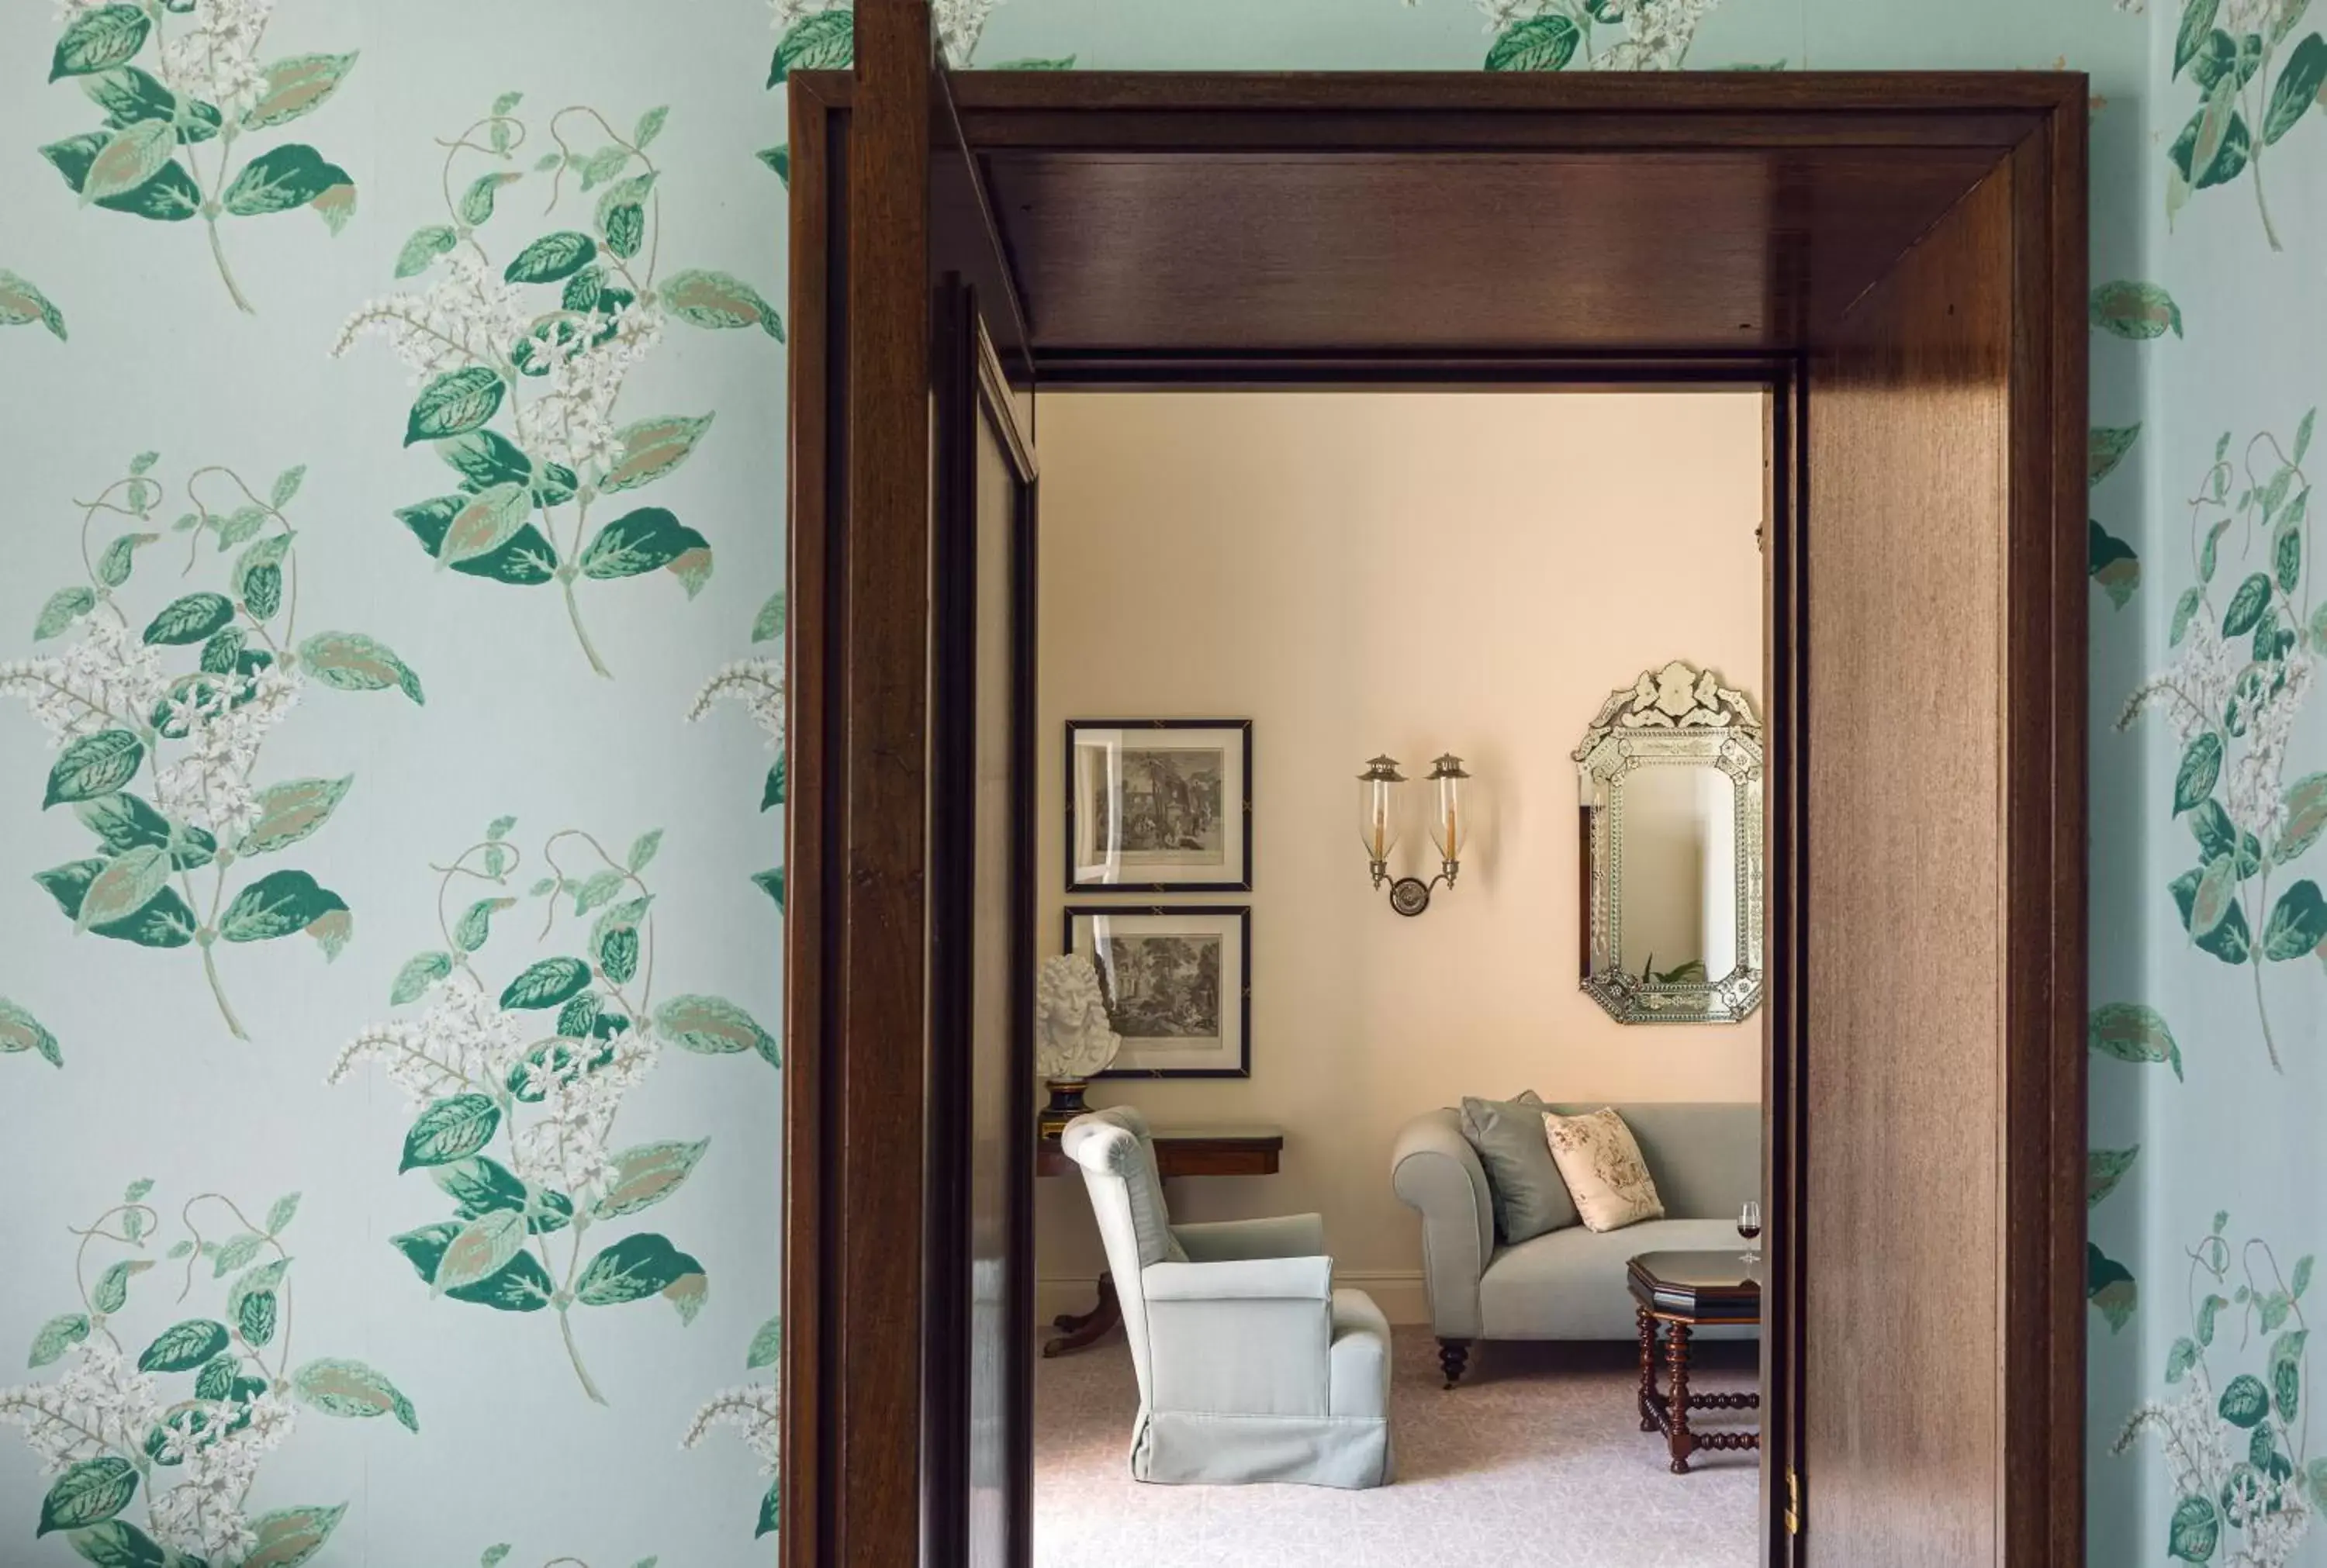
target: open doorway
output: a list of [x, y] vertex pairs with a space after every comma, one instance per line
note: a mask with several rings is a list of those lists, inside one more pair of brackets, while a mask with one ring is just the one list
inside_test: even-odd
[[[1033, 775], [1033, 711], [986, 679], [1023, 641], [987, 647], [1008, 550], [968, 527], [1034, 517], [1039, 387], [1744, 381], [1774, 388], [1766, 611], [1768, 987], [1762, 1003], [1764, 1345], [1756, 1542], [1771, 1563], [2069, 1564], [2082, 1550], [2084, 82], [2072, 75], [1493, 79], [1423, 76], [985, 75], [951, 85], [933, 66], [926, 5], [902, 0], [859, 11], [855, 74], [794, 76], [790, 881], [783, 1548], [787, 1566], [1023, 1562], [1032, 1537], [1032, 1373], [1006, 1325], [1032, 1318], [1035, 1096], [964, 1094], [1030, 1054], [971, 1025], [1033, 969], [976, 943], [962, 896], [1033, 898], [1033, 848], [970, 812], [981, 754]], [[981, 430], [1025, 419], [1007, 462], [981, 469]]]
[[[1332, 1563], [1365, 1550], [1414, 1563], [1513, 1562], [1512, 1505], [1561, 1523], [1525, 1560], [1745, 1568], [1758, 1560], [1758, 1269], [1738, 1231], [1743, 1205], [1762, 1199], [1763, 560], [1771, 421], [1763, 387], [1043, 392], [1036, 647], [1036, 950], [1070, 956], [1060, 990], [1096, 985], [1116, 1047], [1084, 1043], [1081, 1011], [1037, 1020], [1036, 1057], [1077, 1103], [1131, 1108], [1146, 1125], [1170, 1224], [1193, 1253], [1243, 1235], [1322, 1258], [1306, 1312], [1333, 1336], [1312, 1344], [1292, 1300], [1139, 1299], [1142, 1271], [1100, 1220], [1116, 1192], [1079, 1129], [1037, 1162], [1034, 1247], [1033, 1563]], [[1706, 1300], [1653, 1305], [1630, 1289], [1636, 1255]], [[1362, 1381], [1377, 1334], [1388, 1372], [1378, 1457]], [[1642, 1405], [1641, 1312], [1653, 1314], [1652, 1405]]]

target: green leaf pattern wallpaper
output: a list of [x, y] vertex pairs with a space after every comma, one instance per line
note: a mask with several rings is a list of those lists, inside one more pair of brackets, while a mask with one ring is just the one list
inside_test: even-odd
[[[0, 406], [11, 517], [0, 622], [0, 788], [17, 802], [0, 848], [0, 1142], [14, 1162], [0, 1334], [28, 1363], [0, 1398], [0, 1559], [204, 1568], [442, 1563], [737, 1565], [769, 1562], [775, 1507], [780, 1198], [785, 79], [851, 59], [847, 0], [68, 0], [0, 13]], [[2327, 397], [2327, 33], [2299, 0], [938, 0], [946, 51], [967, 69], [2085, 69], [2093, 83], [2090, 1360], [2091, 1561], [2327, 1568], [2327, 1442], [2313, 1442], [2306, 1311], [2324, 1220], [2326, 735], [2307, 703], [2327, 639], [2313, 565], [2313, 408]]]

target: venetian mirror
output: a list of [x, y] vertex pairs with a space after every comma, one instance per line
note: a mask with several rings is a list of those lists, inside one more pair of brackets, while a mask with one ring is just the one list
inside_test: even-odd
[[1758, 1007], [1764, 984], [1762, 728], [1744, 693], [1723, 686], [1716, 673], [1677, 660], [1612, 693], [1576, 750], [1583, 819], [1584, 988], [1621, 1023], [1742, 1022]]

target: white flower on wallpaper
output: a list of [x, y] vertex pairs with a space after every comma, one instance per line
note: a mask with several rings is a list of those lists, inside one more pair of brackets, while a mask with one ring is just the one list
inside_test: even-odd
[[[701, 721], [724, 698], [740, 702], [764, 733], [769, 749], [775, 753], [763, 784], [760, 808], [763, 812], [786, 803], [788, 760], [784, 751], [786, 683], [781, 663], [771, 658], [733, 660], [714, 675], [698, 692], [685, 715], [691, 722]], [[764, 602], [754, 620], [750, 639], [755, 643], [780, 639], [786, 617], [786, 595], [780, 589]], [[752, 874], [752, 880], [772, 898], [780, 911], [785, 902], [785, 872], [780, 866]]]
[[703, 719], [722, 698], [740, 703], [764, 734], [769, 750], [776, 753], [763, 793], [762, 809], [783, 803], [785, 785], [782, 750], [786, 713], [785, 681], [781, 665], [772, 658], [732, 660], [713, 676], [698, 692], [685, 715], [690, 723]]
[[191, 29], [164, 44], [164, 79], [234, 115], [240, 116], [255, 106], [266, 89], [267, 79], [257, 56], [274, 8], [274, 0], [195, 0]]
[[[716, 1427], [731, 1425], [759, 1459], [770, 1484], [761, 1502], [754, 1538], [777, 1531], [780, 1516], [780, 1380], [742, 1383], [717, 1393], [697, 1411], [681, 1442], [682, 1448], [694, 1449]], [[747, 1370], [776, 1370], [780, 1366], [781, 1337], [780, 1318], [771, 1318], [757, 1330], [746, 1354]]]
[[[2304, 413], [2287, 439], [2264, 429], [2240, 443], [2225, 431], [2190, 502], [2187, 549], [2198, 580], [2181, 593], [2168, 627], [2171, 662], [2132, 693], [2117, 720], [2120, 730], [2151, 715], [2171, 725], [2180, 750], [2170, 805], [2193, 840], [2199, 864], [2167, 884], [2194, 949], [2226, 964], [2252, 967], [2255, 1006], [2266, 1055], [2274, 1070], [2285, 1070], [2262, 966], [2285, 964], [2303, 975], [2327, 937], [2327, 896], [2315, 879], [2294, 874], [2327, 832], [2327, 770], [2288, 777], [2292, 739], [2327, 646], [2327, 613], [2313, 607], [2311, 482], [2304, 463], [2316, 425], [2316, 409]], [[2094, 431], [2094, 470], [2114, 463], [2130, 443], [2129, 432]]]
[[[294, 1256], [281, 1238], [300, 1211], [299, 1193], [280, 1196], [257, 1220], [224, 1192], [201, 1192], [182, 1202], [176, 1217], [185, 1234], [161, 1255], [184, 1264], [174, 1301], [160, 1302], [161, 1282], [136, 1283], [158, 1267], [153, 1250], [165, 1221], [149, 1199], [155, 1183], [141, 1178], [89, 1225], [65, 1227], [76, 1240], [70, 1306], [39, 1328], [26, 1361], [35, 1370], [63, 1363], [55, 1379], [0, 1390], [0, 1424], [20, 1428], [48, 1484], [32, 1535], [57, 1535], [83, 1561], [134, 1568], [294, 1568], [322, 1550], [348, 1505], [257, 1508], [261, 1463], [293, 1434], [301, 1406], [328, 1417], [363, 1421], [387, 1417], [414, 1435], [422, 1430], [415, 1405], [385, 1374], [361, 1361], [330, 1357], [294, 1361], [294, 1330], [312, 1327], [294, 1314]], [[138, 1301], [169, 1326], [124, 1340], [135, 1288]], [[198, 1289], [219, 1293], [218, 1314], [179, 1317]]]
[[0, 691], [23, 697], [47, 732], [51, 746], [60, 747], [105, 730], [115, 714], [147, 714], [166, 698], [171, 684], [156, 648], [134, 636], [125, 621], [92, 617], [83, 620], [78, 640], [58, 653], [0, 663]]
[[[967, 65], [977, 44], [996, 0], [932, 0], [932, 18], [949, 61], [957, 67]], [[773, 29], [780, 34], [788, 32], [803, 19], [818, 14], [852, 14], [853, 0], [771, 0]]]
[[[854, 0], [771, 0], [772, 26], [780, 37], [767, 86], [778, 87], [793, 70], [843, 70], [853, 64]], [[932, 19], [948, 61], [955, 70], [968, 68], [994, 8], [1002, 0], [931, 0]], [[1004, 61], [997, 69], [1061, 69], [1073, 63], [1070, 59]]]
[[[415, 229], [398, 252], [394, 275], [424, 285], [368, 300], [346, 321], [332, 350], [338, 358], [369, 335], [385, 339], [419, 389], [406, 416], [403, 446], [425, 446], [459, 477], [461, 487], [394, 509], [436, 566], [509, 589], [550, 588], [562, 602], [575, 641], [593, 673], [611, 675], [585, 623], [584, 586], [666, 574], [693, 600], [714, 574], [712, 542], [663, 505], [631, 505], [631, 492], [659, 481], [689, 459], [713, 425], [714, 413], [666, 412], [617, 425], [615, 410], [633, 371], [661, 341], [667, 323], [783, 340], [779, 313], [749, 282], [722, 270], [665, 270], [663, 172], [650, 151], [668, 125], [668, 106], [649, 107], [625, 129], [593, 107], [575, 103], [528, 120], [514, 90], [441, 145], [444, 219]], [[520, 182], [548, 185], [545, 205], [528, 223], [562, 223], [520, 245], [512, 225]], [[519, 157], [537, 139], [549, 143], [527, 172]]]
[[[1721, 0], [1476, 0], [1494, 40], [1485, 61], [1487, 70], [1556, 70], [1580, 65], [1584, 69], [1614, 70], [1681, 70], [1700, 24]], [[1603, 43], [1597, 29], [1620, 27], [1625, 31]]]
[[[958, 67], [967, 64], [996, 0], [932, 0], [933, 20], [949, 61]], [[787, 33], [803, 20], [818, 15], [848, 15], [853, 32], [853, 0], [771, 0], [773, 29], [780, 34]], [[848, 62], [842, 61], [832, 66], [799, 64], [799, 69], [835, 69]]]
[[[2165, 1548], [2168, 1557], [2187, 1563], [2219, 1563], [2223, 1568], [2289, 1568], [2327, 1498], [2327, 1460], [2308, 1450], [2307, 1324], [2300, 1304], [2313, 1274], [2314, 1256], [2304, 1255], [2284, 1274], [2271, 1246], [2258, 1237], [2232, 1245], [2227, 1212], [2217, 1212], [2208, 1235], [2186, 1249], [2191, 1331], [2170, 1346], [2163, 1376], [2176, 1392], [2137, 1407], [2111, 1449], [2123, 1456], [2147, 1436], [2155, 1440], [2175, 1489]], [[2253, 1367], [2221, 1380], [2217, 1373], [2243, 1364]]]
[[[509, 836], [516, 818], [502, 817], [447, 863], [435, 865], [439, 946], [413, 955], [389, 988], [391, 1006], [426, 1005], [362, 1029], [332, 1065], [327, 1082], [341, 1084], [369, 1062], [405, 1090], [416, 1114], [404, 1140], [397, 1174], [425, 1170], [453, 1207], [453, 1218], [388, 1237], [435, 1297], [512, 1314], [551, 1313], [581, 1390], [594, 1403], [608, 1403], [586, 1366], [571, 1315], [659, 1298], [688, 1326], [708, 1299], [706, 1266], [659, 1232], [629, 1231], [630, 1219], [678, 1194], [708, 1151], [708, 1139], [617, 1144], [615, 1122], [668, 1045], [698, 1055], [753, 1054], [780, 1068], [779, 1046], [743, 1007], [715, 994], [680, 994], [656, 1003], [655, 984], [679, 962], [657, 941], [656, 892], [644, 879], [663, 842], [659, 828], [640, 835], [618, 859], [594, 834], [570, 827], [549, 834], [537, 853], [543, 871], [525, 896], [541, 919], [534, 940], [566, 949], [526, 963], [497, 991], [484, 980], [484, 948], [521, 916], [515, 876], [528, 856]], [[557, 929], [565, 910], [575, 920], [595, 917], [587, 931]]]
[[2313, 677], [2313, 660], [2299, 652], [2285, 659], [2285, 680], [2259, 690], [2239, 680], [2249, 665], [2244, 646], [2234, 649], [2208, 617], [2191, 617], [2181, 651], [2163, 672], [2133, 694], [2123, 716], [2126, 723], [2151, 708], [2162, 709], [2183, 747], [2217, 730], [2217, 715], [2230, 715], [2229, 724], [2244, 741], [2230, 766], [2223, 802], [2231, 825], [2263, 840], [2274, 837], [2287, 817], [2287, 805], [2280, 794], [2288, 739]]
[[432, 378], [475, 363], [490, 363], [507, 344], [521, 341], [533, 326], [533, 313], [518, 289], [503, 281], [481, 253], [453, 251], [444, 257], [442, 275], [425, 290], [369, 299], [344, 324], [331, 351], [335, 358], [345, 354], [367, 332], [382, 336], [411, 373], [415, 387]]
[[[41, 808], [66, 807], [97, 837], [98, 853], [33, 873], [77, 929], [152, 949], [193, 949], [230, 1033], [248, 1038], [228, 997], [219, 947], [309, 935], [329, 961], [353, 939], [353, 915], [345, 899], [301, 869], [263, 870], [269, 858], [321, 831], [354, 784], [353, 775], [267, 780], [261, 752], [309, 690], [398, 691], [417, 707], [425, 700], [418, 674], [378, 639], [354, 631], [301, 634], [303, 540], [322, 525], [290, 518], [304, 481], [304, 464], [284, 471], [263, 493], [225, 464], [201, 463], [182, 481], [185, 510], [168, 529], [185, 539], [174, 582], [164, 575], [160, 454], [145, 451], [81, 509], [77, 546], [82, 578], [51, 593], [32, 627], [34, 643], [61, 643], [57, 650], [0, 662], [0, 694], [23, 698], [56, 748]], [[168, 593], [201, 572], [224, 588], [177, 593], [149, 616], [130, 607], [158, 578]], [[313, 575], [306, 578], [306, 613], [319, 598]], [[192, 663], [173, 670], [164, 656]]]
[[94, 206], [167, 227], [201, 219], [212, 261], [233, 304], [247, 314], [255, 309], [229, 266], [227, 234], [248, 219], [302, 210], [314, 212], [332, 236], [342, 231], [357, 212], [357, 190], [348, 172], [304, 142], [283, 143], [251, 156], [247, 139], [305, 118], [334, 96], [356, 64], [358, 54], [286, 53], [266, 43], [275, 0], [149, 0], [142, 5], [69, 0], [54, 14], [59, 29], [47, 80], [75, 83], [105, 117], [99, 127], [39, 148], [84, 207]]

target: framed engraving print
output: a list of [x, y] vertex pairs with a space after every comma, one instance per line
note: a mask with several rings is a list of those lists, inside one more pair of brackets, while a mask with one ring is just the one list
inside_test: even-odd
[[1066, 724], [1066, 862], [1068, 891], [1250, 891], [1253, 886], [1250, 854], [1252, 746], [1251, 720], [1069, 720]]
[[1098, 971], [1111, 1028], [1121, 1037], [1121, 1047], [1107, 1070], [1096, 1076], [1110, 1078], [1249, 1078], [1250, 966], [1249, 960], [1250, 910], [1242, 907], [1101, 908], [1084, 906], [1065, 909], [1064, 949], [1090, 956]]

